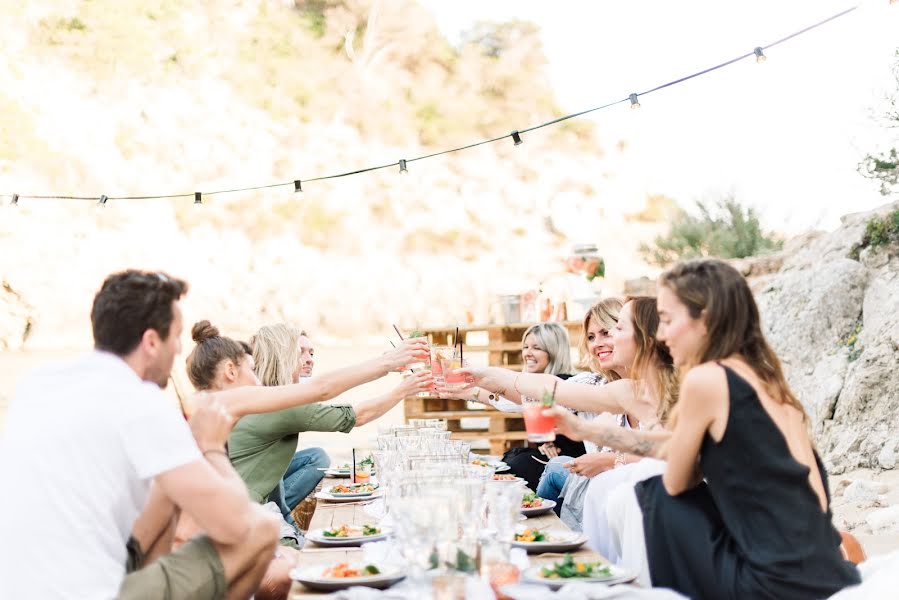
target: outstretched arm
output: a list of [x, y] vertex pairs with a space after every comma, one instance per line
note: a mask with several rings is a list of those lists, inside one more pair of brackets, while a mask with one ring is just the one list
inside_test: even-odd
[[406, 377], [400, 384], [388, 393], [359, 403], [354, 406], [356, 417], [355, 427], [359, 427], [372, 421], [382, 416], [404, 398], [429, 389], [433, 381], [430, 372], [424, 372]]
[[604, 412], [619, 413], [625, 412], [622, 406], [623, 402], [634, 396], [632, 380], [621, 380], [600, 386], [589, 385], [559, 380], [555, 375], [515, 372], [499, 367], [469, 367], [459, 371], [473, 377], [475, 385], [501, 394], [514, 401], [517, 394], [505, 394], [509, 390], [525, 396], [540, 398], [545, 391], [550, 391], [556, 386], [555, 401], [560, 405], [580, 411], [600, 413]]
[[602, 419], [587, 421], [560, 407], [555, 407], [546, 410], [556, 417], [556, 429], [562, 434], [576, 441], [589, 440], [601, 446], [607, 446], [617, 451], [629, 454], [659, 458], [665, 458], [664, 448], [665, 444], [671, 437], [671, 433], [665, 430], [643, 431], [628, 429]]
[[230, 414], [236, 418], [249, 414], [273, 412], [297, 406], [328, 400], [352, 388], [376, 379], [392, 371], [402, 369], [408, 364], [427, 359], [429, 355], [426, 338], [413, 338], [406, 340], [395, 349], [377, 358], [349, 367], [330, 372], [324, 375], [310, 378], [307, 383], [268, 387], [258, 386], [246, 386], [212, 393], [218, 401], [226, 406]]

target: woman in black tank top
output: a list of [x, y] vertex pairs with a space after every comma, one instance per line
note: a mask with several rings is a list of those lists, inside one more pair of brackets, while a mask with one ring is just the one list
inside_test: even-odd
[[668, 461], [664, 475], [638, 483], [635, 488], [642, 511], [647, 555], [653, 586], [669, 587], [694, 599], [822, 599], [860, 581], [857, 569], [840, 555], [840, 537], [831, 522], [826, 474], [802, 427], [778, 426], [749, 380], [755, 381], [782, 424], [792, 418], [794, 423], [808, 423], [802, 406], [789, 389], [777, 358], [762, 335], [757, 306], [745, 280], [734, 268], [718, 260], [701, 260], [679, 264], [661, 276], [658, 303], [661, 321], [657, 338], [668, 346], [675, 362], [685, 373], [672, 433], [664, 453]]

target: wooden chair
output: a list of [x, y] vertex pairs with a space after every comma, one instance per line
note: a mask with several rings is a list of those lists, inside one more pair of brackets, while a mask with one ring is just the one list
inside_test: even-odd
[[293, 518], [301, 532], [305, 534], [308, 530], [309, 526], [317, 504], [317, 500], [315, 494], [323, 489], [321, 480], [314, 490], [297, 505], [291, 512]]
[[857, 565], [865, 560], [866, 556], [860, 542], [850, 533], [842, 531], [840, 533], [842, 540], [840, 549], [845, 559]]

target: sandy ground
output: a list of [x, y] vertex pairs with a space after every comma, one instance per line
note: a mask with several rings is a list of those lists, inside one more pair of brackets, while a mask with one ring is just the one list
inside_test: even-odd
[[[851, 531], [860, 541], [869, 556], [879, 555], [899, 548], [899, 532], [874, 535], [865, 520], [868, 514], [875, 509], [899, 504], [899, 470], [877, 472], [862, 469], [831, 477], [830, 482], [833, 495], [832, 509], [837, 527]], [[403, 410], [401, 402], [378, 421], [355, 429], [350, 434], [309, 432], [300, 436], [300, 447], [323, 447], [331, 456], [333, 461], [348, 461], [352, 447], [373, 447], [379, 424], [395, 424], [403, 422]], [[5, 425], [6, 408], [19, 378], [30, 369], [48, 361], [70, 358], [78, 355], [82, 350], [73, 349], [68, 351], [8, 352], [0, 354], [0, 431]], [[316, 347], [317, 371], [321, 373], [375, 356], [386, 350], [386, 346], [363, 345], [323, 347]], [[352, 403], [386, 392], [400, 381], [399, 375], [392, 374], [384, 378], [350, 391], [338, 400]], [[875, 498], [861, 501], [846, 499], [842, 491], [854, 480], [863, 480], [883, 484], [882, 492]], [[191, 389], [182, 370], [177, 375], [180, 390], [187, 391]], [[166, 392], [176, 405], [177, 398], [171, 386]], [[179, 360], [176, 365], [184, 364]]]

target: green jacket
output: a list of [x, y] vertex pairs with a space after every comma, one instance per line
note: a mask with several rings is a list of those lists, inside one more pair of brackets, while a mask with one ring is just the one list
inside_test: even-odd
[[296, 407], [272, 413], [249, 415], [240, 419], [231, 433], [228, 443], [229, 454], [234, 467], [246, 484], [252, 500], [262, 503], [277, 486], [287, 470], [298, 445], [298, 433], [306, 431], [339, 431], [347, 433], [356, 425], [356, 415], [354, 409], [349, 405], [316, 404]]

